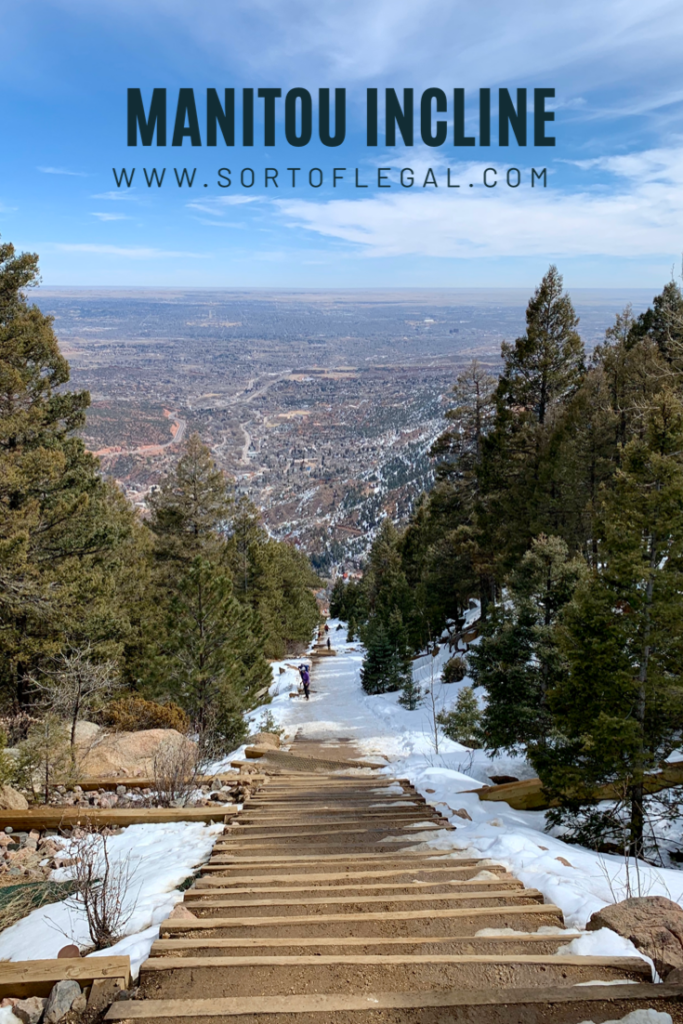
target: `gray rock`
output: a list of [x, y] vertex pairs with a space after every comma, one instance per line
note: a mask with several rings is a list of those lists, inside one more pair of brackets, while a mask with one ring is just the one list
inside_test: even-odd
[[80, 984], [73, 980], [62, 980], [53, 987], [47, 1002], [44, 1016], [45, 1024], [57, 1024], [71, 1009], [75, 1001], [81, 994]]
[[596, 930], [603, 927], [609, 928], [631, 941], [643, 953], [652, 959], [660, 976], [667, 979], [675, 969], [683, 968], [683, 909], [676, 903], [663, 897], [634, 897], [606, 907], [592, 915], [587, 925], [587, 930]]
[[43, 1014], [47, 1002], [46, 998], [35, 996], [25, 999], [23, 999], [16, 1003], [13, 1009], [13, 1013], [26, 1024], [38, 1024]]
[[127, 793], [125, 785], [117, 785], [116, 790], [116, 794], [119, 796], [123, 796]]

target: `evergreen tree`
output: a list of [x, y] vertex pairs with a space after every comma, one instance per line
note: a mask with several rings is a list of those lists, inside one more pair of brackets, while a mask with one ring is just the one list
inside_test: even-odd
[[[662, 392], [647, 419], [645, 436], [629, 441], [613, 489], [606, 493], [601, 512], [598, 556], [592, 575], [580, 585], [567, 611], [560, 636], [569, 671], [556, 682], [549, 698], [555, 732], [552, 744], [531, 754], [547, 791], [561, 802], [552, 820], [568, 825], [579, 836], [618, 838], [633, 856], [643, 857], [645, 841], [644, 775], [658, 765], [680, 743], [680, 724], [683, 711], [683, 543], [683, 406], [672, 393]], [[617, 792], [621, 786], [624, 829], [616, 818], [599, 810], [586, 814], [598, 784], [613, 783]]]
[[564, 663], [557, 642], [555, 628], [561, 611], [570, 599], [583, 570], [581, 562], [569, 559], [567, 546], [560, 538], [542, 536], [537, 537], [509, 580], [506, 601], [496, 611], [486, 628], [479, 645], [469, 653], [472, 678], [487, 692], [487, 705], [483, 714], [482, 727], [486, 745], [495, 751], [510, 750], [533, 743], [543, 743], [551, 725], [547, 694], [564, 672]]
[[576, 328], [578, 323], [571, 301], [563, 292], [562, 278], [555, 266], [551, 266], [528, 304], [526, 314], [526, 332], [511, 345], [503, 342], [502, 349], [504, 368], [498, 386], [497, 396], [499, 401], [512, 408], [527, 411], [541, 427], [545, 422], [549, 411], [556, 402], [568, 399], [577, 389], [584, 375], [584, 347]]
[[116, 658], [132, 630], [123, 582], [140, 553], [140, 531], [132, 509], [117, 488], [101, 480], [97, 459], [86, 451], [76, 432], [84, 425], [89, 393], [68, 391], [69, 367], [60, 352], [50, 318], [28, 302], [24, 291], [38, 282], [38, 258], [31, 254], [17, 255], [12, 245], [0, 243], [0, 685], [4, 702], [30, 702], [30, 683], [66, 646], [92, 643], [101, 658]]
[[412, 684], [412, 668], [407, 649], [405, 630], [400, 614], [395, 610], [386, 621], [379, 617], [372, 619], [363, 635], [366, 651], [361, 670], [361, 682], [366, 692], [372, 694], [408, 690]]
[[436, 719], [447, 737], [470, 748], [477, 748], [481, 746], [481, 731], [482, 713], [472, 686], [461, 688], [454, 705], [450, 710], [440, 712]]

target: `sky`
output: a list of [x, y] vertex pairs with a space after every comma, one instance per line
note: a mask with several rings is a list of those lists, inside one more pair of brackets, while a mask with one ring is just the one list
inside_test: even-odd
[[[570, 287], [661, 287], [673, 274], [680, 275], [683, 244], [683, 5], [674, 0], [577, 0], [561, 5], [532, 0], [343, 0], [30, 0], [26, 3], [0, 0], [0, 235], [19, 249], [39, 252], [44, 285], [262, 287], [532, 287], [553, 261]], [[206, 89], [216, 90], [278, 88], [274, 147], [264, 147], [263, 100], [257, 97], [254, 146], [243, 147], [238, 116], [236, 146], [206, 146]], [[441, 88], [448, 99], [448, 141], [438, 148], [416, 143], [386, 146], [382, 113], [385, 90], [413, 88], [417, 114], [424, 89]], [[552, 87], [556, 95], [545, 104], [556, 115], [545, 131], [557, 139], [554, 147], [534, 147], [531, 116], [529, 145], [497, 146], [498, 89], [518, 90]], [[138, 88], [147, 107], [155, 87], [168, 90], [169, 145], [127, 147], [127, 89]], [[326, 148], [318, 139], [318, 89], [346, 88], [348, 129], [342, 146]], [[478, 92], [489, 87], [493, 97], [492, 146], [453, 146], [453, 91], [465, 89], [466, 132], [479, 142]], [[284, 138], [284, 96], [294, 88], [309, 89], [313, 98], [313, 138], [307, 146], [295, 147]], [[194, 89], [203, 145], [170, 146], [179, 89]], [[368, 148], [365, 131], [366, 89], [380, 91], [379, 145]], [[177, 185], [173, 170], [196, 169], [192, 187]], [[143, 175], [166, 167], [163, 186], [148, 188]], [[131, 188], [117, 186], [114, 176], [136, 168]], [[531, 183], [531, 169], [547, 168], [547, 187]], [[413, 188], [400, 186], [400, 169], [412, 168]], [[265, 187], [265, 168], [278, 170], [278, 185]], [[230, 187], [219, 185], [219, 168], [230, 168]], [[253, 187], [239, 184], [246, 167], [254, 173]], [[382, 171], [387, 188], [377, 187], [378, 168]], [[293, 188], [289, 167], [299, 167]], [[333, 168], [342, 176], [333, 188]]]

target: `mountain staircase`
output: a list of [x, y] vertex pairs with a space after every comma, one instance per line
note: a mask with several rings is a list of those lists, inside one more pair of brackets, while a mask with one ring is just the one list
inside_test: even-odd
[[137, 999], [113, 1003], [105, 1019], [204, 1024], [208, 1018], [241, 1024], [508, 1024], [572, 1024], [613, 1021], [637, 1009], [665, 1010], [676, 1024], [683, 1024], [683, 987], [650, 984], [650, 968], [641, 958], [570, 955], [562, 950], [576, 935], [565, 929], [561, 911], [494, 862], [431, 851], [423, 842], [452, 828], [405, 780], [390, 779], [365, 768], [332, 769], [323, 749], [316, 759], [307, 752], [286, 769], [281, 758], [255, 782], [251, 798], [214, 847], [213, 855], [185, 896], [184, 907], [194, 915], [166, 920], [141, 972]]

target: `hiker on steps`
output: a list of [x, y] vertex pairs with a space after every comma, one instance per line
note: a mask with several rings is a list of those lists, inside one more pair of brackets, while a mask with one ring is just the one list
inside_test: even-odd
[[309, 701], [309, 696], [310, 678], [308, 668], [304, 663], [299, 668], [299, 669], [304, 690], [305, 699]]

